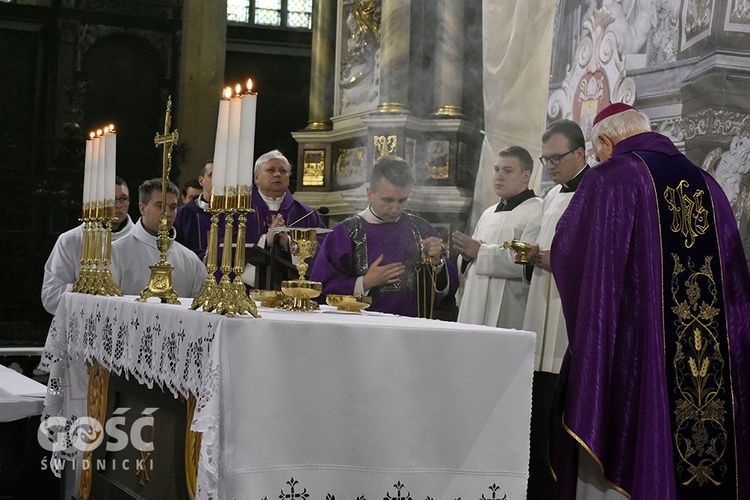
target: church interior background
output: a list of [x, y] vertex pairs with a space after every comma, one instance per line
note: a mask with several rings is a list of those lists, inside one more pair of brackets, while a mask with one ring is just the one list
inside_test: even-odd
[[[596, 111], [611, 100], [631, 103], [651, 117], [654, 130], [667, 134], [692, 161], [714, 174], [732, 202], [747, 252], [750, 246], [750, 0], [519, 0], [510, 3], [487, 0], [252, 0], [226, 3], [195, 0], [0, 0], [0, 155], [7, 207], [0, 228], [4, 250], [5, 279], [0, 294], [0, 346], [43, 345], [51, 317], [41, 307], [39, 295], [45, 261], [58, 235], [79, 223], [85, 133], [101, 122], [115, 121], [119, 137], [117, 171], [131, 186], [131, 217], [137, 220], [137, 185], [160, 174], [160, 154], [153, 144], [169, 95], [175, 104], [173, 125], [181, 132], [171, 177], [179, 184], [197, 176], [201, 163], [212, 155], [218, 101], [222, 87], [252, 78], [259, 97], [255, 156], [277, 147], [293, 161], [292, 192], [311, 206], [328, 206], [330, 225], [366, 206], [365, 182], [372, 163], [384, 154], [398, 154], [411, 162], [418, 180], [409, 207], [438, 227], [447, 243], [451, 230], [469, 230], [481, 209], [494, 201], [488, 180], [497, 150], [518, 143], [538, 157], [544, 125], [560, 117], [575, 119], [587, 134]], [[540, 194], [549, 184], [539, 165], [533, 183]]]

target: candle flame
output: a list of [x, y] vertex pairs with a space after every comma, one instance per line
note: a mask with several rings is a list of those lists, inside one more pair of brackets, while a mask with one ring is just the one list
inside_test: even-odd
[[96, 134], [94, 134], [96, 133], [92, 131], [91, 133], [90, 131], [89, 137], [90, 135], [90, 139], [94, 139]]
[[248, 92], [252, 90], [253, 84], [253, 83], [252, 79], [248, 79], [247, 82], [246, 87]]
[[224, 98], [228, 99], [231, 97], [232, 93], [231, 87], [226, 87], [224, 91], [223, 96]]
[[110, 133], [114, 133], [115, 132], [115, 128], [113, 124], [110, 124], [109, 127], [109, 131]]
[[103, 132], [102, 129], [98, 129], [96, 133], [97, 136], [101, 136]]
[[240, 94], [241, 92], [241, 85], [239, 84], [237, 84], [235, 88], [235, 92], [236, 94]]
[[109, 131], [109, 127], [105, 126], [103, 130], [103, 133], [106, 135]]

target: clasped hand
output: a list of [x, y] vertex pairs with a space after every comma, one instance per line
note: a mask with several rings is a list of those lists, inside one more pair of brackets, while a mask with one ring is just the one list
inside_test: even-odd
[[276, 239], [277, 238], [280, 245], [285, 248], [288, 247], [289, 242], [289, 238], [286, 232], [274, 230], [272, 228], [285, 226], [285, 221], [282, 214], [277, 214], [272, 216], [271, 222], [269, 224], [269, 229], [266, 238], [267, 246], [271, 247]]

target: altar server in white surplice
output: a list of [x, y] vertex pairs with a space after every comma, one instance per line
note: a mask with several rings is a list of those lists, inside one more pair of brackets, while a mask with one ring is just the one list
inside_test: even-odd
[[458, 263], [459, 271], [464, 277], [462, 295], [458, 316], [458, 322], [518, 329], [522, 329], [528, 294], [528, 289], [523, 280], [524, 267], [515, 263], [515, 255], [512, 250], [503, 248], [503, 243], [520, 237], [530, 220], [541, 218], [542, 202], [528, 187], [533, 167], [533, 161], [527, 150], [518, 146], [511, 146], [500, 151], [494, 167], [493, 184], [495, 192], [501, 199], [499, 203], [486, 209], [479, 220], [472, 237], [460, 232], [455, 232], [452, 237], [454, 248], [459, 252]]
[[[162, 209], [162, 182], [159, 177], [144, 182], [139, 188], [139, 208], [141, 215], [130, 234], [112, 244], [112, 272], [114, 280], [119, 284], [124, 295], [138, 295], [148, 286], [151, 274], [150, 268], [160, 260], [160, 252], [156, 245]], [[167, 220], [169, 229], [170, 247], [167, 253], [167, 262], [174, 267], [172, 274], [172, 286], [179, 297], [193, 297], [201, 291], [207, 272], [205, 266], [196, 254], [176, 241], [173, 225], [178, 204], [179, 189], [170, 181], [167, 188]]]
[[[80, 225], [61, 234], [60, 234], [45, 265], [41, 296], [44, 307], [51, 314], [55, 314], [58, 305], [64, 293], [71, 290], [79, 275], [84, 231], [84, 224]], [[115, 196], [115, 216], [112, 224], [111, 241], [114, 242], [128, 234], [133, 229], [134, 225], [128, 214], [129, 202], [129, 191], [126, 183], [121, 177], [116, 177]]]
[[585, 142], [581, 129], [575, 122], [568, 120], [558, 120], [550, 125], [543, 135], [541, 163], [548, 169], [551, 178], [557, 185], [550, 190], [544, 199], [541, 217], [529, 223], [520, 239], [525, 242], [533, 244], [528, 256], [533, 268], [523, 329], [537, 333], [532, 399], [530, 468], [528, 498], [554, 498], [555, 482], [550, 472], [547, 454], [552, 397], [562, 361], [568, 345], [566, 326], [562, 311], [560, 296], [550, 268], [550, 249], [558, 221], [565, 211], [588, 167], [585, 155]]
[[577, 187], [588, 168], [585, 155], [585, 142], [580, 128], [575, 122], [568, 120], [560, 120], [551, 124], [542, 137], [542, 155], [539, 160], [547, 167], [551, 178], [557, 185], [551, 189], [545, 197], [541, 217], [529, 223], [520, 239], [534, 245], [528, 256], [534, 267], [532, 275], [523, 329], [537, 333], [535, 364], [535, 370], [558, 374], [567, 346], [567, 334], [558, 291], [551, 273], [549, 251], [558, 221], [566, 209]]

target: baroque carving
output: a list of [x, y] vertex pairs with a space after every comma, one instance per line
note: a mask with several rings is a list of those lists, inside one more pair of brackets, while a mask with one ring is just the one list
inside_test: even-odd
[[573, 120], [580, 124], [585, 137], [588, 141], [594, 118], [598, 110], [605, 106], [610, 102], [624, 102], [632, 105], [635, 100], [635, 81], [626, 75], [624, 59], [618, 48], [616, 36], [609, 28], [614, 21], [614, 16], [606, 7], [595, 11], [583, 24], [585, 36], [581, 40], [576, 51], [575, 62], [568, 72], [560, 88], [554, 91], [548, 100], [547, 113], [551, 119], [564, 118]]
[[359, 184], [364, 183], [367, 179], [366, 167], [364, 162], [365, 156], [365, 147], [358, 147], [347, 149], [339, 149], [339, 155], [334, 168], [336, 184], [340, 186], [354, 184]]
[[724, 28], [727, 31], [742, 32], [746, 33], [750, 32], [750, 0], [732, 0], [730, 5], [727, 10]]
[[655, 24], [648, 53], [648, 66], [658, 66], [674, 62], [675, 63], [679, 49], [679, 16], [678, 12], [679, 5], [669, 0], [658, 0], [655, 5]]
[[387, 136], [373, 136], [373, 144], [375, 148], [375, 155], [374, 162], [384, 156], [396, 154], [395, 153], [397, 147], [398, 139], [396, 135], [391, 135]]
[[366, 104], [376, 103], [379, 93], [379, 62], [381, 10], [380, 1], [376, 0], [354, 0], [346, 17], [345, 24], [347, 30], [345, 50], [342, 58], [339, 79], [339, 86], [342, 91], [342, 110]]
[[688, 0], [683, 4], [682, 22], [683, 20], [682, 45], [682, 49], [684, 50], [710, 35], [714, 8], [714, 0]]
[[686, 116], [657, 121], [652, 119], [652, 128], [656, 131], [667, 136], [674, 142], [679, 142], [692, 139], [696, 137], [709, 134], [725, 137], [732, 137], [750, 131], [750, 115], [744, 113], [709, 108]]

